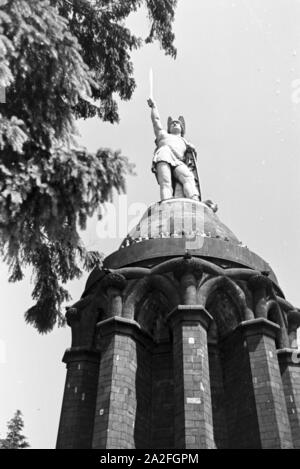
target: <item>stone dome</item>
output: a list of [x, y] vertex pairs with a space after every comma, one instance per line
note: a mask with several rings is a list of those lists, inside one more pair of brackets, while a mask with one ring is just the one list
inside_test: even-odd
[[106, 258], [103, 267], [113, 269], [135, 265], [149, 266], [164, 258], [184, 256], [188, 251], [191, 255], [209, 259], [223, 267], [240, 266], [262, 271], [269, 271], [271, 279], [277, 284], [277, 279], [270, 266], [265, 261], [242, 244], [235, 235], [206, 204], [186, 198], [176, 198], [152, 204], [147, 210], [139, 222], [123, 241], [119, 249]]
[[156, 203], [151, 205], [143, 216], [138, 224], [128, 235], [121, 245], [122, 248], [145, 239], [170, 238], [180, 238], [184, 237], [192, 239], [196, 236], [220, 239], [231, 242], [235, 244], [241, 244], [237, 238], [230, 229], [223, 224], [215, 213], [204, 203], [184, 198], [176, 198]]

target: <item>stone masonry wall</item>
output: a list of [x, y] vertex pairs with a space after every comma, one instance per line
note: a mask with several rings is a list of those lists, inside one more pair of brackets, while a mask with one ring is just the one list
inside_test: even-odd
[[77, 360], [68, 362], [68, 368], [65, 387], [61, 416], [57, 442], [57, 448], [71, 449], [78, 448], [86, 449], [91, 448], [94, 423], [95, 406], [97, 390], [98, 368], [99, 366], [97, 360], [93, 361], [83, 360]]
[[158, 345], [153, 349], [152, 368], [152, 448], [174, 448], [174, 389], [173, 366], [172, 345], [167, 343], [165, 344]]
[[228, 436], [228, 448], [236, 449], [261, 448], [260, 442], [255, 400], [252, 387], [251, 372], [248, 353], [241, 335], [240, 331], [236, 331], [221, 342], [221, 360], [223, 371], [225, 402]]

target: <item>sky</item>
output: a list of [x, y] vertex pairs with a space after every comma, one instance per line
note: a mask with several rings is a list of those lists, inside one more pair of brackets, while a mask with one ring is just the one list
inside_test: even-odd
[[[131, 101], [120, 103], [120, 125], [110, 125], [94, 119], [79, 123], [79, 142], [91, 152], [103, 147], [119, 149], [135, 163], [137, 176], [128, 178], [127, 197], [114, 199], [114, 205], [106, 208], [115, 211], [117, 229], [114, 238], [102, 239], [103, 231], [96, 219], [91, 219], [83, 238], [89, 249], [98, 249], [106, 255], [117, 249], [122, 241], [124, 214], [126, 214], [129, 227], [147, 206], [159, 200], [159, 187], [150, 169], [154, 146], [154, 137], [146, 101], [149, 94], [149, 69], [153, 68], [154, 94], [163, 122], [170, 116], [184, 115], [187, 127], [186, 138], [196, 146], [198, 154], [198, 166], [203, 196], [216, 202], [219, 207], [218, 216], [248, 247], [266, 260], [271, 266], [287, 299], [296, 306], [300, 306], [299, 282], [297, 261], [300, 257], [300, 157], [300, 0], [179, 0], [176, 15], [175, 30], [178, 53], [176, 61], [164, 55], [157, 44], [148, 45], [133, 54], [137, 88]], [[6, 423], [18, 408], [23, 412], [25, 424], [24, 432], [33, 448], [55, 448], [65, 377], [65, 366], [61, 361], [65, 349], [69, 347], [71, 337], [69, 328], [55, 329], [50, 335], [40, 336], [32, 327], [25, 324], [23, 313], [32, 305], [30, 275], [28, 270], [25, 280], [17, 284], [8, 284], [7, 268], [3, 263], [0, 267], [1, 314], [0, 321], [0, 436], [5, 436]], [[145, 12], [141, 11], [129, 19], [128, 25], [145, 39], [149, 26]], [[82, 295], [87, 275], [69, 285], [74, 302]]]

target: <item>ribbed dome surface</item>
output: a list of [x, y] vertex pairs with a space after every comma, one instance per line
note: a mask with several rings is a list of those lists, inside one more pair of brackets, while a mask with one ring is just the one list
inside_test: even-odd
[[138, 224], [129, 234], [120, 247], [125, 247], [135, 243], [146, 239], [167, 238], [180, 238], [185, 237], [192, 238], [196, 236], [200, 236], [220, 239], [224, 241], [229, 241], [234, 244], [241, 244], [237, 238], [228, 227], [222, 223], [216, 214], [208, 207], [203, 203], [189, 199], [181, 198], [177, 199], [173, 199], [157, 203], [149, 207]]
[[104, 268], [115, 269], [127, 266], [138, 265], [148, 266], [161, 260], [185, 255], [188, 251], [190, 255], [213, 261], [225, 266], [240, 266], [262, 271], [270, 271], [270, 276], [277, 285], [277, 279], [270, 266], [259, 256], [251, 251], [242, 243], [238, 239], [230, 229], [220, 221], [219, 217], [204, 203], [184, 198], [176, 198], [156, 203], [149, 207], [137, 225], [130, 232], [121, 245], [119, 249], [107, 257], [104, 261]]

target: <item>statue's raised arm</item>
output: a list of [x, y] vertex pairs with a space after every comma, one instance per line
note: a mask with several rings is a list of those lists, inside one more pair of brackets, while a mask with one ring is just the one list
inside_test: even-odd
[[159, 138], [160, 133], [163, 131], [163, 127], [161, 122], [158, 110], [155, 102], [150, 98], [148, 100], [148, 104], [151, 109], [151, 118], [153, 126], [154, 131], [156, 138]]
[[185, 121], [181, 115], [176, 121], [169, 117], [168, 122], [167, 131], [163, 129], [156, 103], [150, 98], [147, 103], [151, 109], [151, 118], [153, 125], [157, 146], [154, 155], [152, 166], [152, 170], [156, 175], [160, 188], [161, 200], [165, 200], [174, 197], [185, 197], [200, 200], [200, 187], [195, 158], [196, 154], [194, 146], [186, 141], [184, 137], [185, 133]]

